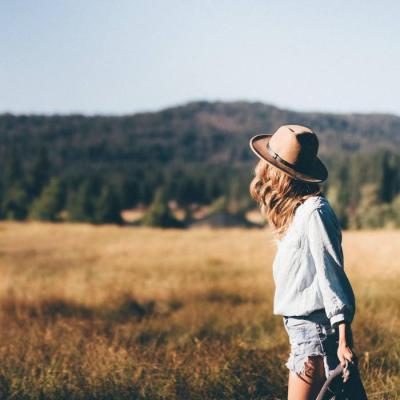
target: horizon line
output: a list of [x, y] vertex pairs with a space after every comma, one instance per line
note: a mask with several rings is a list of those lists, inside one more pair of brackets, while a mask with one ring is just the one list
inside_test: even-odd
[[5, 110], [0, 111], [0, 117], [8, 115], [16, 117], [57, 117], [80, 116], [91, 118], [96, 117], [102, 117], [119, 118], [123, 117], [150, 114], [154, 114], [195, 104], [203, 103], [212, 104], [236, 104], [240, 103], [247, 104], [258, 104], [284, 111], [305, 114], [327, 114], [340, 116], [369, 115], [390, 116], [400, 118], [400, 114], [388, 111], [346, 111], [302, 110], [284, 106], [280, 106], [275, 104], [266, 102], [261, 100], [251, 100], [239, 99], [233, 100], [213, 99], [194, 99], [159, 107], [160, 108], [134, 111], [119, 112], [94, 112], [72, 111], [38, 112], [16, 112]]

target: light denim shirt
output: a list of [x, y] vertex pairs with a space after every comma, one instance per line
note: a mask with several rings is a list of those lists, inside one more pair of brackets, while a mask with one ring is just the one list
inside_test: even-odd
[[342, 235], [339, 222], [327, 199], [322, 196], [313, 196], [305, 200], [296, 210], [292, 221], [282, 240], [277, 240], [277, 252], [273, 264], [273, 275], [276, 287], [274, 299], [274, 314], [279, 315], [293, 316], [308, 315], [313, 311], [324, 308], [332, 326], [342, 321], [351, 323], [355, 313], [355, 299], [353, 290], [344, 270], [342, 244]]

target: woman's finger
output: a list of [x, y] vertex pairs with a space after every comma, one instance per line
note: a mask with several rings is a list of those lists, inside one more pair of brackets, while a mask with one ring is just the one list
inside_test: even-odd
[[338, 356], [341, 366], [344, 368], [346, 365], [345, 357], [340, 353], [338, 353]]
[[347, 351], [344, 355], [344, 359], [345, 357], [349, 362], [353, 363], [353, 353], [351, 351]]

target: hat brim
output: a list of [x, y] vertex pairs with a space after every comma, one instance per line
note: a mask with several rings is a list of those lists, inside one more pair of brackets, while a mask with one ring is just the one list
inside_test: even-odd
[[274, 159], [267, 150], [266, 146], [273, 134], [260, 134], [251, 138], [249, 143], [252, 150], [259, 158], [264, 160], [270, 164], [281, 170], [293, 178], [299, 180], [307, 182], [316, 183], [322, 182], [326, 180], [328, 176], [328, 170], [321, 160], [317, 156], [314, 164], [306, 171], [301, 172], [287, 166]]

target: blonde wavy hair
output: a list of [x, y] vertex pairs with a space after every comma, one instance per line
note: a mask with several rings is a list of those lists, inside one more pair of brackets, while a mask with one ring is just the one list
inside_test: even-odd
[[250, 193], [252, 197], [258, 204], [263, 215], [266, 219], [275, 237], [279, 239], [283, 237], [293, 218], [296, 209], [301, 204], [309, 197], [317, 195], [325, 196], [322, 188], [319, 183], [310, 183], [294, 179], [282, 171], [263, 160], [259, 160], [255, 168], [255, 175], [250, 184]]

